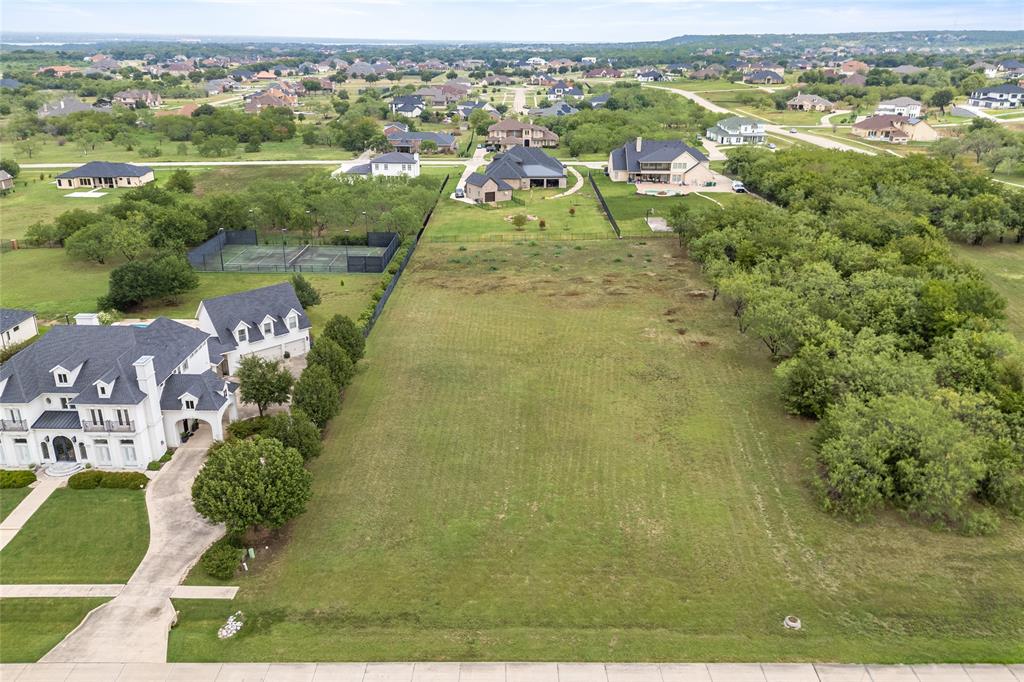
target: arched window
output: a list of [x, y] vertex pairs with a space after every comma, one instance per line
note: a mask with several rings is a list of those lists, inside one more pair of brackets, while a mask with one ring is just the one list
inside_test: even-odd
[[80, 458], [83, 460], [87, 460], [87, 455], [86, 446], [84, 442], [80, 442], [79, 445]]
[[41, 442], [40, 445], [41, 447], [42, 457], [45, 461], [49, 459], [49, 451], [48, 446], [46, 442]]

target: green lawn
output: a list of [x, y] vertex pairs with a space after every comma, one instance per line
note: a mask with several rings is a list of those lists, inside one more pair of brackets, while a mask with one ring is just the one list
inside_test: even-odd
[[0, 489], [0, 521], [6, 518], [31, 491], [29, 487], [20, 488]]
[[[347, 390], [341, 414], [328, 427], [325, 451], [312, 465], [314, 491], [307, 512], [269, 542], [233, 603], [176, 601], [182, 615], [170, 638], [170, 660], [640, 660], [1018, 661], [1024, 656], [1024, 573], [1020, 569], [1021, 524], [1009, 522], [992, 538], [967, 538], [922, 527], [891, 513], [859, 526], [823, 512], [810, 486], [811, 424], [783, 413], [766, 353], [755, 340], [739, 334], [728, 306], [711, 300], [698, 269], [668, 239], [507, 245], [422, 245], [373, 333], [361, 371]], [[232, 640], [218, 641], [215, 630], [238, 608], [246, 614], [246, 627]], [[794, 633], [781, 627], [787, 613], [801, 617], [805, 629]]]
[[66, 598], [43, 599], [0, 599], [0, 663], [20, 663], [35, 662], [57, 644], [81, 622], [86, 614], [106, 601], [106, 599]]
[[122, 583], [127, 581], [144, 555], [149, 542], [149, 534], [144, 491], [137, 490], [109, 489], [77, 490], [62, 488], [55, 491], [0, 553], [0, 571], [6, 584], [31, 583]]
[[[719, 210], [715, 204], [701, 196], [691, 195], [670, 197], [645, 196], [636, 194], [635, 186], [629, 183], [612, 181], [602, 173], [594, 173], [594, 177], [611, 211], [624, 235], [657, 237], [663, 235], [652, 232], [646, 222], [649, 211], [653, 211], [651, 215], [667, 217], [672, 208], [679, 204], [686, 204], [698, 210]], [[738, 195], [730, 193], [708, 193], [704, 194], [723, 204], [728, 202], [750, 200], [749, 196]]]
[[1009, 329], [1024, 341], [1024, 244], [1004, 243], [979, 247], [963, 245], [954, 245], [955, 250], [962, 260], [975, 266], [983, 273], [986, 279], [1007, 301], [1007, 321]]
[[[704, 93], [703, 97], [719, 105], [735, 111], [740, 115], [749, 116], [780, 125], [810, 126], [819, 124], [824, 112], [791, 111], [757, 106], [743, 102], [744, 92], [728, 90]], [[769, 93], [761, 90], [754, 91], [765, 97], [770, 97]]]
[[[42, 320], [64, 321], [64, 315], [72, 316], [79, 312], [95, 312], [97, 299], [106, 293], [111, 265], [88, 263], [69, 258], [62, 249], [20, 249], [0, 255], [0, 305], [34, 310]], [[155, 304], [129, 314], [133, 317], [153, 317], [158, 315], [192, 318], [202, 299], [269, 285], [290, 279], [290, 273], [254, 274], [253, 273], [198, 273], [201, 286], [168, 304]], [[323, 303], [308, 311], [315, 328], [338, 312], [355, 318], [362, 311], [379, 279], [377, 275], [306, 273], [306, 278], [321, 291]]]
[[263, 181], [282, 182], [301, 182], [313, 174], [319, 172], [329, 172], [335, 170], [336, 166], [229, 166], [203, 169], [188, 169], [195, 177], [195, 193], [200, 195], [212, 192], [235, 192], [248, 187], [251, 183]]
[[[512, 241], [532, 239], [556, 240], [560, 239], [605, 238], [614, 234], [584, 176], [584, 186], [573, 195], [552, 199], [548, 199], [565, 190], [518, 190], [513, 192], [513, 200], [494, 207], [468, 204], [443, 197], [437, 206], [425, 235], [429, 241]], [[507, 217], [522, 213], [534, 217], [519, 231]], [[575, 176], [569, 173], [568, 182], [570, 188], [575, 182]], [[545, 230], [540, 227], [540, 220], [545, 220]], [[569, 213], [570, 208], [575, 208], [575, 216]]]

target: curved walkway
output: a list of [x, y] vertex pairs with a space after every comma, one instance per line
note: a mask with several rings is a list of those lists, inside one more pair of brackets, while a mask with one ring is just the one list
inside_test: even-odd
[[191, 502], [191, 487], [211, 443], [210, 430], [206, 427], [190, 440], [188, 444], [177, 449], [173, 458], [147, 488], [146, 497], [150, 528], [150, 543], [146, 555], [124, 588], [115, 598], [91, 611], [78, 627], [40, 660], [44, 663], [77, 662], [113, 663], [166, 661], [168, 631], [176, 615], [170, 600], [189, 570], [211, 544], [224, 534], [223, 526], [208, 523], [195, 511]]
[[573, 187], [570, 188], [564, 192], [546, 198], [549, 199], [557, 199], [571, 195], [579, 191], [583, 186], [584, 181], [583, 177], [576, 169], [566, 165], [566, 170], [567, 170], [576, 177], [576, 182]]
[[1024, 665], [871, 665], [755, 663], [662, 663], [658, 664], [550, 663], [482, 663], [381, 662], [377, 663], [186, 663], [164, 664], [0, 664], [0, 677], [5, 681], [27, 682], [37, 680], [134, 682], [138, 680], [188, 680], [192, 682], [372, 682], [625, 682], [1024, 682]]

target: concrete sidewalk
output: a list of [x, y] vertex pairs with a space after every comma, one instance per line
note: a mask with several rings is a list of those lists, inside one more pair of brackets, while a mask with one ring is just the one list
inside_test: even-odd
[[[13, 598], [69, 598], [116, 597], [125, 590], [126, 584], [14, 584], [12, 585], [0, 585], [0, 599]], [[171, 590], [170, 599], [204, 599], [227, 600], [234, 599], [239, 588], [235, 586], [199, 586], [179, 585]]]
[[7, 545], [17, 534], [23, 526], [57, 488], [64, 486], [68, 482], [66, 478], [51, 477], [40, 471], [37, 481], [33, 486], [30, 492], [0, 524], [0, 550]]
[[453, 682], [1024, 682], [1024, 665], [935, 665], [901, 666], [812, 664], [666, 664], [534, 663], [391, 663], [247, 664], [143, 663], [115, 664], [89, 663], [0, 665], [0, 682], [143, 682]]

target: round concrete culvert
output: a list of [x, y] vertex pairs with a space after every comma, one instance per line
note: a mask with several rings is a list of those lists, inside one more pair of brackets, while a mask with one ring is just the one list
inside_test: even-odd
[[800, 620], [797, 616], [790, 615], [786, 616], [783, 622], [785, 628], [790, 629], [797, 630], [801, 629], [802, 625]]

